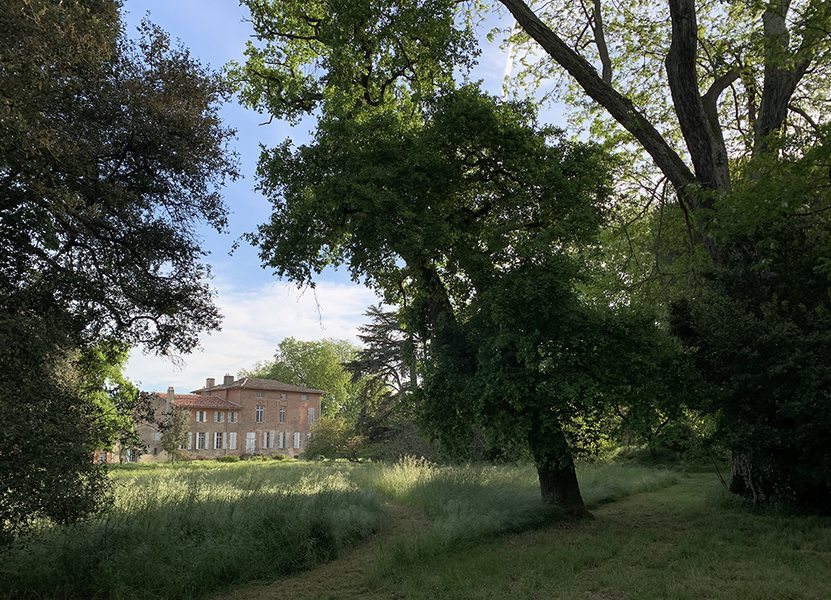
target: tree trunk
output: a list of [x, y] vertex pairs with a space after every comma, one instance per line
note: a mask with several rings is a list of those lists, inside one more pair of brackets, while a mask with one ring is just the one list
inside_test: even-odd
[[764, 485], [757, 473], [758, 470], [754, 468], [754, 463], [748, 455], [738, 453], [734, 453], [732, 459], [732, 468], [731, 477], [728, 488], [730, 492], [753, 500], [754, 504], [762, 504], [768, 501], [768, 497]]
[[542, 497], [545, 502], [559, 506], [572, 518], [581, 519], [590, 519], [594, 517], [586, 508], [580, 492], [572, 456], [564, 434], [559, 424], [543, 423], [539, 423], [529, 435], [529, 444], [536, 463]]

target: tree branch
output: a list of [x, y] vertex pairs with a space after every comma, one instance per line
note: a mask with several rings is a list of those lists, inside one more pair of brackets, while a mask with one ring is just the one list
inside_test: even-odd
[[[706, 187], [715, 190], [729, 190], [731, 186], [725, 145], [718, 122], [713, 123], [707, 112], [698, 87], [697, 58], [698, 32], [695, 5], [695, 0], [669, 0], [672, 29], [672, 40], [665, 62], [668, 82], [679, 124], [694, 165], [697, 180]], [[704, 201], [707, 206], [712, 204], [711, 198]]]
[[530, 37], [534, 39], [548, 54], [570, 74], [590, 97], [609, 112], [613, 118], [635, 137], [679, 192], [679, 196], [685, 197], [694, 209], [703, 207], [693, 195], [683, 193], [684, 188], [696, 182], [695, 175], [655, 128], [634, 106], [631, 100], [623, 96], [599, 76], [591, 64], [573, 50], [534, 14], [523, 0], [500, 0]]

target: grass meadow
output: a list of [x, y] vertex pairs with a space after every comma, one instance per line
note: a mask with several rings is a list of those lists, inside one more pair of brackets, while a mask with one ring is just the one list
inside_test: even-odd
[[[101, 518], [75, 527], [46, 529], [0, 557], [0, 598], [112, 599], [203, 598], [225, 594], [237, 598], [438, 598], [725, 599], [754, 600], [831, 598], [831, 525], [824, 519], [757, 514], [720, 495], [716, 477], [708, 475], [679, 475], [667, 470], [617, 464], [583, 465], [578, 473], [584, 497], [597, 516], [593, 522], [569, 523], [541, 502], [533, 466], [437, 466], [410, 459], [397, 464], [310, 463], [299, 461], [219, 464], [208, 462], [116, 468], [112, 474], [118, 489], [115, 506]], [[335, 560], [376, 532], [395, 530], [390, 520], [401, 519], [399, 505], [424, 515], [425, 528], [404, 528], [377, 547], [365, 544], [342, 560]], [[318, 573], [326, 580], [286, 594], [287, 577], [294, 581]], [[371, 553], [359, 564], [348, 558]], [[297, 576], [326, 561], [326, 567]], [[337, 583], [361, 580], [341, 589]]]

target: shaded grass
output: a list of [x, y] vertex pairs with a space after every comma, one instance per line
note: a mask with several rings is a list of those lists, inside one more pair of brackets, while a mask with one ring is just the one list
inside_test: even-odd
[[831, 598], [831, 520], [826, 518], [762, 516], [708, 501], [719, 488], [716, 478], [710, 475], [694, 475], [680, 479], [681, 484], [602, 505], [595, 510], [597, 520], [577, 523], [561, 521], [547, 528], [478, 541], [463, 552], [422, 554], [417, 561], [391, 563], [385, 556], [373, 581], [377, 597], [417, 599], [484, 598], [514, 600], [529, 598], [651, 600], [735, 600], [815, 600]]
[[220, 468], [199, 466], [118, 471], [113, 475], [118, 487], [116, 504], [101, 518], [75, 527], [47, 529], [5, 555], [0, 566], [3, 598], [195, 598], [238, 583], [289, 575], [335, 557], [343, 550], [379, 528], [384, 518], [381, 494], [357, 488], [342, 470], [328, 470], [302, 465], [258, 464], [228, 464]]
[[[430, 532], [400, 543], [389, 549], [381, 564], [380, 575], [387, 571], [393, 572], [410, 564], [464, 550], [478, 541], [506, 534], [541, 528], [566, 518], [562, 511], [542, 502], [536, 470], [532, 465], [518, 466], [470, 465], [462, 467], [439, 467], [421, 461], [409, 460], [393, 465], [381, 466], [360, 473], [361, 485], [375, 489], [392, 498], [424, 510], [434, 520]], [[676, 483], [679, 477], [669, 471], [607, 464], [582, 466], [577, 470], [582, 492], [588, 507], [598, 506], [633, 494], [665, 487]]]

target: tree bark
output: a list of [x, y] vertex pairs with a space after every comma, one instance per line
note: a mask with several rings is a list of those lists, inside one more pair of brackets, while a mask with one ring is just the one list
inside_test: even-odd
[[594, 517], [586, 508], [580, 492], [572, 455], [562, 429], [558, 424], [554, 425], [539, 419], [536, 425], [529, 435], [529, 445], [536, 464], [543, 501], [561, 507], [570, 517], [578, 519], [590, 519]]
[[788, 29], [787, 16], [790, 6], [790, 0], [782, 0], [777, 3], [770, 3], [763, 14], [763, 33], [765, 60], [762, 98], [759, 107], [759, 113], [754, 126], [754, 141], [753, 156], [757, 157], [767, 152], [769, 146], [767, 138], [773, 132], [782, 129], [788, 112], [788, 106], [798, 84], [806, 72], [814, 56], [814, 35], [809, 35], [807, 27], [799, 50], [794, 54], [790, 48], [790, 33]]
[[768, 495], [754, 465], [750, 457], [741, 453], [735, 453], [732, 458], [732, 469], [731, 478], [728, 486], [729, 492], [745, 497], [750, 498], [756, 504], [764, 504], [768, 499]]
[[[698, 27], [694, 0], [669, 0], [672, 29], [672, 40], [665, 62], [668, 82], [678, 121], [695, 169], [696, 178], [703, 188], [720, 191], [730, 191], [731, 185], [727, 153], [720, 125], [708, 115], [699, 88], [697, 65]], [[701, 200], [707, 206], [712, 208], [713, 196]]]

